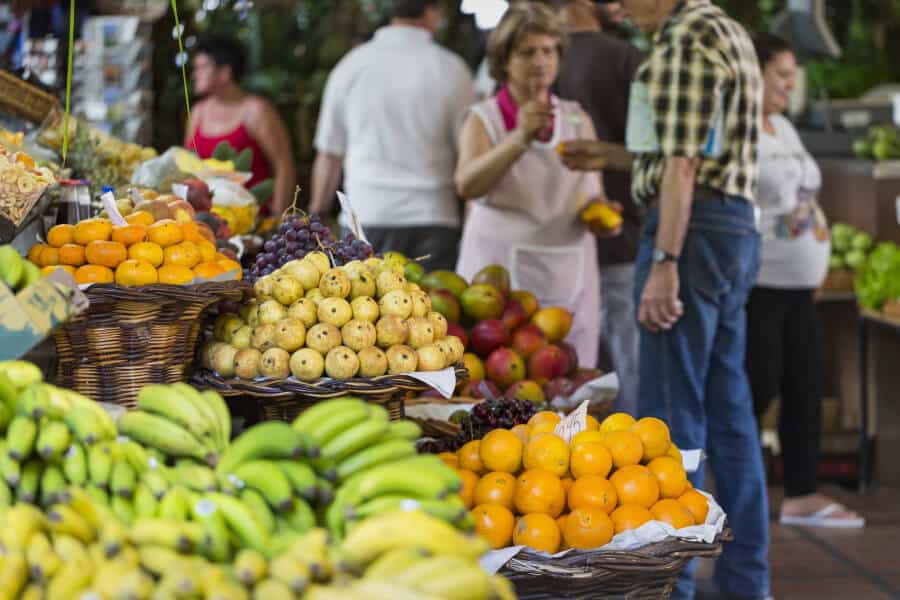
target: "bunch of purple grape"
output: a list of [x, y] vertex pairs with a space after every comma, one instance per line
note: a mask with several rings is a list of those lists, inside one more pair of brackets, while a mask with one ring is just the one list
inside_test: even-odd
[[374, 250], [370, 244], [363, 240], [355, 238], [353, 235], [348, 234], [344, 239], [339, 240], [335, 243], [331, 245], [329, 249], [336, 264], [341, 266], [355, 260], [364, 261], [374, 255]]
[[343, 240], [335, 241], [330, 230], [320, 219], [318, 215], [308, 215], [300, 213], [288, 216], [272, 237], [264, 243], [262, 251], [257, 255], [255, 265], [246, 272], [245, 277], [252, 283], [262, 276], [268, 275], [292, 260], [301, 259], [311, 252], [322, 251], [329, 253], [336, 266], [341, 266], [352, 260], [365, 260], [373, 255], [373, 248], [367, 243], [349, 236]]
[[487, 400], [475, 406], [470, 413], [461, 415], [450, 420], [458, 423], [462, 430], [455, 438], [447, 438], [436, 440], [423, 440], [419, 445], [419, 451], [437, 453], [447, 451], [455, 451], [469, 441], [480, 439], [490, 431], [498, 428], [509, 429], [519, 424], [526, 424], [540, 408], [530, 401], [507, 399]]

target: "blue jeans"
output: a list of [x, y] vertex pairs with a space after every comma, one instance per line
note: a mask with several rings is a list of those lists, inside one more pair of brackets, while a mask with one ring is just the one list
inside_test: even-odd
[[[717, 562], [715, 579], [720, 591], [740, 597], [760, 597], [769, 594], [767, 489], [753, 404], [744, 365], [746, 334], [745, 306], [759, 267], [759, 238], [755, 226], [752, 206], [741, 198], [725, 197], [695, 201], [678, 267], [684, 314], [671, 331], [654, 334], [641, 327], [639, 415], [663, 418], [670, 426], [674, 442], [682, 449], [704, 448], [715, 477], [717, 498], [726, 512], [735, 538]], [[636, 307], [649, 274], [659, 219], [658, 209], [647, 215], [636, 266], [635, 289]], [[673, 598], [691, 599], [694, 595], [693, 564], [678, 582]], [[689, 478], [696, 487], [703, 486], [703, 467]]]

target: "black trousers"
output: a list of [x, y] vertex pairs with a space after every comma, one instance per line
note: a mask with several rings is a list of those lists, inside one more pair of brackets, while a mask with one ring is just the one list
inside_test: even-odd
[[[441, 270], [455, 270], [458, 255], [461, 232], [459, 228], [440, 226], [387, 227], [364, 227], [365, 235], [377, 253], [382, 254], [389, 251], [400, 252], [409, 258], [430, 257], [420, 262], [426, 271]], [[350, 231], [342, 227], [342, 236], [346, 236]]]
[[753, 395], [755, 412], [759, 420], [777, 396], [781, 397], [779, 432], [784, 468], [785, 492], [789, 498], [814, 493], [817, 488], [817, 473], [820, 457], [820, 442], [822, 423], [822, 385], [823, 373], [820, 325], [814, 300], [814, 291], [809, 289], [779, 289], [756, 287], [751, 292], [747, 307], [747, 343], [746, 366]]

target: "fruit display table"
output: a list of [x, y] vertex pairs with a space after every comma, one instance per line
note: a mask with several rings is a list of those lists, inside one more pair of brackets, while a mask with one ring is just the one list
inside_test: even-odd
[[[870, 389], [869, 379], [871, 334], [874, 329], [886, 332], [893, 336], [900, 334], [900, 317], [887, 315], [873, 310], [862, 309], [859, 316], [859, 371], [860, 393], [860, 408], [862, 415], [862, 423], [869, 423]], [[874, 420], [876, 428], [863, 427], [861, 431], [860, 475], [860, 490], [865, 491], [875, 483], [875, 459], [877, 420]]]
[[[896, 350], [893, 334], [886, 328], [868, 326], [866, 360], [862, 358], [861, 330], [864, 326], [859, 319], [854, 296], [823, 294], [819, 300], [819, 314], [823, 325], [826, 397], [836, 398], [839, 404], [839, 421], [834, 439], [836, 451], [846, 457], [851, 437], [866, 441], [866, 449], [857, 449], [854, 442], [852, 453], [857, 454], [862, 467], [862, 456], [866, 455], [868, 474], [859, 472], [859, 481], [874, 477], [874, 449], [878, 442], [876, 432], [890, 424], [879, 424], [878, 405], [900, 393], [900, 382], [892, 374], [895, 369], [886, 357]], [[824, 176], [819, 201], [830, 223], [845, 223], [868, 233], [877, 243], [885, 241], [900, 241], [900, 229], [898, 225], [897, 198], [900, 194], [900, 178], [872, 161], [823, 158], [817, 160]], [[828, 439], [823, 444], [823, 451], [828, 454]], [[860, 367], [862, 362], [867, 363], [865, 372]], [[862, 398], [864, 387], [866, 398]]]

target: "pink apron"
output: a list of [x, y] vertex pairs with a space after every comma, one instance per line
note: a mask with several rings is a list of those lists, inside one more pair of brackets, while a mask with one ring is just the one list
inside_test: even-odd
[[[501, 264], [509, 270], [513, 289], [527, 290], [535, 294], [542, 307], [562, 306], [574, 313], [574, 324], [567, 340], [576, 347], [581, 366], [592, 367], [596, 364], [600, 326], [599, 279], [594, 237], [581, 225], [579, 211], [600, 192], [598, 174], [569, 171], [561, 162], [556, 149], [558, 143], [581, 137], [582, 112], [577, 103], [552, 98], [557, 110], [552, 140], [545, 143], [534, 141], [530, 148], [488, 194], [473, 206], [464, 226], [457, 272], [468, 280], [487, 264]], [[482, 120], [493, 144], [498, 144], [508, 133], [496, 98], [489, 98], [470, 109]]]

